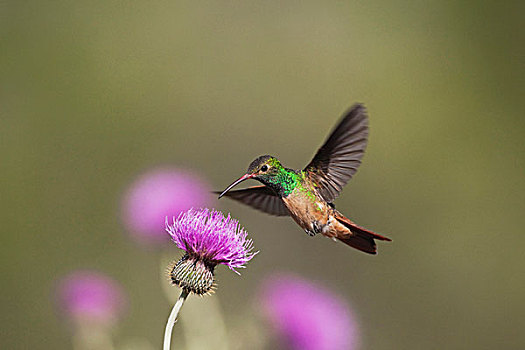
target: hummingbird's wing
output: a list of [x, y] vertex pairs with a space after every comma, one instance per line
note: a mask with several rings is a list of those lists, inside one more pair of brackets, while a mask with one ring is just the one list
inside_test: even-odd
[[256, 209], [267, 213], [271, 215], [280, 216], [285, 216], [290, 215], [288, 210], [279, 196], [271, 189], [263, 185], [261, 186], [255, 186], [244, 189], [230, 191], [224, 194], [224, 196], [231, 198]]
[[368, 130], [368, 119], [365, 107], [360, 104], [356, 104], [346, 113], [339, 123], [333, 130], [325, 142], [320, 148], [312, 160], [304, 170], [309, 178], [318, 186], [317, 190], [326, 202], [332, 202], [338, 195], [342, 188], [350, 179], [355, 173], [360, 164], [367, 144]]

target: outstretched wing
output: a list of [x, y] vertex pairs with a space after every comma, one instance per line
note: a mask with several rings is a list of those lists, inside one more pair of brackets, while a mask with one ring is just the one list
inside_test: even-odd
[[325, 142], [320, 148], [312, 160], [304, 170], [318, 187], [318, 191], [326, 202], [331, 202], [336, 198], [343, 187], [351, 178], [355, 173], [361, 162], [367, 144], [368, 132], [368, 119], [365, 107], [360, 104], [356, 104], [347, 112], [339, 123], [333, 130]]
[[[224, 196], [231, 198], [256, 209], [267, 213], [271, 215], [280, 216], [285, 216], [290, 215], [288, 210], [279, 196], [272, 190], [263, 185], [261, 186], [255, 186], [244, 189], [230, 191], [224, 194]], [[214, 193], [220, 193], [219, 191]]]

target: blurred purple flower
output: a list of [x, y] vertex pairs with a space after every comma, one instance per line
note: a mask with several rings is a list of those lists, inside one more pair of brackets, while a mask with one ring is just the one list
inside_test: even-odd
[[209, 198], [210, 186], [198, 175], [190, 171], [173, 168], [159, 168], [146, 173], [137, 179], [130, 187], [124, 198], [123, 207], [123, 215], [124, 223], [130, 231], [139, 241], [151, 243], [165, 243], [167, 239], [164, 229], [164, 225], [166, 216], [178, 216], [180, 212], [195, 207], [205, 206]]
[[87, 322], [98, 324], [103, 324], [109, 326], [115, 324], [118, 319], [126, 309], [127, 301], [126, 297], [121, 287], [112, 279], [101, 273], [93, 271], [82, 270], [73, 272], [64, 278], [59, 282], [56, 296], [59, 308], [66, 316], [76, 321]]
[[312, 350], [326, 350], [355, 349], [358, 343], [357, 339], [358, 333], [357, 324], [346, 302], [325, 288], [295, 276], [285, 275], [278, 275], [267, 279], [263, 284], [261, 295], [262, 305], [264, 310], [278, 334], [285, 340], [291, 349]]
[[257, 252], [253, 252], [253, 241], [247, 238], [247, 232], [239, 225], [238, 221], [229, 217], [224, 217], [222, 213], [214, 210], [202, 209], [196, 210], [192, 209], [180, 214], [170, 227], [166, 217], [166, 230], [178, 247], [186, 252], [183, 258], [170, 267], [170, 277], [173, 283], [196, 294], [206, 294], [211, 288], [214, 281], [213, 272], [216, 265], [221, 264], [227, 265], [232, 270], [237, 273], [236, 268], [244, 268], [246, 263], [252, 259]]

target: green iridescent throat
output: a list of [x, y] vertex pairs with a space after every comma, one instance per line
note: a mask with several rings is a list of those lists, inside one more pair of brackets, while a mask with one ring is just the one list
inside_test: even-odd
[[294, 189], [298, 186], [302, 186], [302, 177], [301, 173], [298, 173], [292, 169], [284, 168], [279, 164], [275, 164], [276, 171], [277, 172], [265, 175], [259, 175], [260, 179], [264, 184], [273, 189], [282, 197], [286, 197], [292, 193]]

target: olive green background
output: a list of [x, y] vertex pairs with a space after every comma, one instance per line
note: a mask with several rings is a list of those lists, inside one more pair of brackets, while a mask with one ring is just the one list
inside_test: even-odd
[[[70, 334], [53, 309], [52, 297], [55, 280], [77, 268], [96, 268], [118, 279], [130, 294], [130, 311], [116, 332], [116, 342], [131, 336], [145, 338], [159, 349], [170, 304], [164, 296], [159, 281], [159, 250], [143, 248], [130, 240], [120, 220], [120, 201], [127, 186], [141, 173], [158, 165], [186, 166], [202, 173], [220, 191], [244, 172], [250, 161], [261, 154], [277, 155], [287, 167], [304, 167], [342, 113], [355, 102], [365, 102], [370, 114], [371, 135], [362, 167], [335, 203], [341, 211], [362, 225], [392, 237], [393, 243], [380, 243], [378, 256], [370, 256], [320, 237], [309, 238], [288, 218], [273, 218], [226, 200], [212, 201], [212, 205], [240, 219], [261, 251], [240, 277], [222, 267], [218, 269], [219, 288], [213, 297], [220, 301], [229, 330], [251, 316], [260, 280], [274, 271], [289, 271], [330, 287], [350, 302], [360, 324], [361, 349], [525, 349], [525, 191], [525, 87], [524, 2], [362, 1], [334, 2], [296, 1], [101, 1], [1, 1], [0, 6], [0, 162], [2, 315], [0, 319], [1, 349], [70, 349]], [[164, 254], [180, 254], [172, 246]]]

